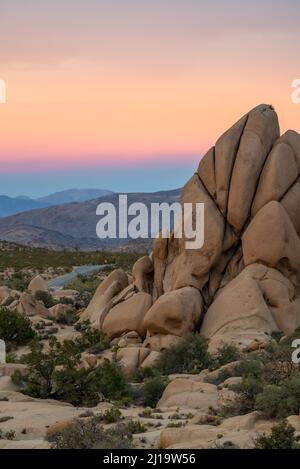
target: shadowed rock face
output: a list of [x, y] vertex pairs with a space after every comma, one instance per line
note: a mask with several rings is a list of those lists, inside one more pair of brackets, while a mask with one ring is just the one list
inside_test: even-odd
[[[162, 337], [165, 333], [170, 343], [170, 337], [183, 335], [189, 330], [196, 330], [210, 338], [210, 349], [215, 350], [226, 342], [245, 347], [255, 340], [266, 342], [274, 330], [281, 330], [286, 334], [300, 325], [299, 271], [300, 267], [300, 135], [290, 130], [280, 137], [278, 116], [270, 105], [260, 105], [243, 117], [218, 139], [216, 143], [201, 160], [197, 171], [182, 189], [180, 202], [205, 203], [204, 247], [196, 250], [186, 250], [186, 239], [156, 239], [149, 260], [138, 261], [138, 265], [134, 267], [133, 296], [142, 291], [152, 294], [153, 304], [145, 313], [144, 322], [147, 333], [145, 344], [156, 343], [154, 335], [159, 334], [159, 343], [164, 343]], [[119, 317], [122, 324], [122, 309], [124, 309], [124, 318], [129, 316], [125, 297], [119, 307]]]

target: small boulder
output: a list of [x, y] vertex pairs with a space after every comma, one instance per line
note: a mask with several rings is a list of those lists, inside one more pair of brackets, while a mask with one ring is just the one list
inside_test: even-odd
[[151, 335], [156, 334], [170, 334], [179, 336], [183, 336], [189, 332], [193, 331], [200, 321], [202, 315], [203, 303], [201, 295], [198, 290], [192, 287], [185, 287], [178, 290], [166, 293], [160, 297], [158, 299], [146, 314], [144, 323], [146, 328]]
[[30, 282], [28, 286], [28, 291], [33, 295], [39, 291], [42, 291], [47, 292], [48, 290], [48, 286], [44, 279], [43, 279], [41, 275], [37, 275], [37, 276], [33, 278]]
[[128, 299], [118, 304], [111, 309], [105, 318], [103, 323], [102, 330], [111, 338], [121, 336], [124, 332], [135, 331], [142, 337], [144, 337], [146, 333], [146, 329], [144, 323], [144, 318], [152, 303], [152, 299], [151, 294], [140, 292], [135, 294]]

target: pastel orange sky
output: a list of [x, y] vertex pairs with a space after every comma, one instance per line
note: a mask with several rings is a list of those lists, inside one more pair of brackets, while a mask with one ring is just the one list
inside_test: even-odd
[[293, 104], [290, 97], [292, 80], [300, 77], [299, 44], [300, 34], [298, 24], [300, 17], [300, 6], [297, 0], [272, 0], [246, 2], [213, 0], [209, 2], [198, 0], [181, 1], [177, 0], [142, 2], [136, 0], [86, 1], [66, 1], [0, 0], [0, 78], [5, 79], [7, 86], [7, 104], [0, 106], [0, 164], [4, 173], [64, 170], [92, 166], [115, 167], [134, 163], [141, 165], [189, 162], [193, 165], [220, 134], [249, 109], [262, 102], [273, 104], [279, 115], [282, 133], [290, 127], [300, 132], [300, 105]]

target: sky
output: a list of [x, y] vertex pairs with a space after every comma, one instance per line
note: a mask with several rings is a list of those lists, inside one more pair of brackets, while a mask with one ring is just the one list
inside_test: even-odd
[[291, 103], [292, 82], [300, 76], [299, 42], [300, 0], [209, 0], [76, 0], [0, 0], [0, 79], [6, 80], [7, 102], [0, 105], [0, 194], [38, 196], [69, 188], [105, 188], [117, 191], [148, 191], [180, 187], [195, 170], [201, 157], [227, 128], [258, 103], [272, 104], [278, 112], [282, 132], [290, 128], [300, 132], [300, 105]]

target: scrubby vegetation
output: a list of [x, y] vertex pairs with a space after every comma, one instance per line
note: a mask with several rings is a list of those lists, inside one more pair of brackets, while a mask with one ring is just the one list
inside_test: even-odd
[[98, 344], [97, 331], [88, 330], [76, 341], [67, 340], [60, 344], [55, 337], [50, 337], [48, 350], [44, 350], [42, 345], [37, 339], [32, 343], [30, 353], [23, 357], [23, 362], [28, 365], [28, 371], [24, 373], [16, 371], [12, 378], [14, 383], [19, 385], [24, 393], [34, 397], [43, 398], [50, 398], [68, 402], [76, 406], [84, 406], [91, 407], [96, 405], [100, 401], [104, 399], [116, 400], [128, 395], [131, 391], [127, 382], [117, 363], [104, 360], [102, 364], [94, 367], [87, 367], [80, 366], [81, 353], [90, 346], [95, 345], [95, 340]]
[[58, 268], [57, 267], [71, 268], [75, 265], [82, 265], [111, 264], [116, 265], [125, 269], [130, 269], [134, 263], [142, 254], [121, 252], [123, 253], [104, 251], [54, 251], [49, 249], [28, 247], [10, 243], [1, 242], [0, 255], [0, 270], [7, 268], [14, 268], [17, 270], [28, 268], [44, 271], [48, 267]]
[[78, 275], [78, 277], [70, 282], [64, 287], [68, 289], [73, 289], [79, 292], [80, 296], [81, 295], [89, 296], [88, 297], [90, 300], [100, 283], [99, 274], [94, 274], [96, 275], [86, 276]]
[[48, 441], [50, 441], [53, 449], [126, 449], [133, 448], [132, 435], [133, 434], [131, 426], [124, 423], [118, 423], [118, 425], [108, 429], [104, 429], [97, 417], [93, 417], [85, 421], [77, 419], [73, 424], [66, 427], [63, 431], [52, 434]]
[[265, 418], [272, 418], [281, 419], [293, 414], [299, 414], [300, 410], [300, 373], [297, 365], [293, 364], [291, 357], [291, 344], [294, 339], [300, 337], [300, 329], [290, 336], [282, 339], [278, 342], [274, 341], [267, 345], [265, 349], [259, 352], [250, 353], [240, 361], [230, 376], [240, 376], [242, 379], [240, 384], [234, 385], [230, 388], [238, 394], [239, 399], [234, 408], [222, 409], [227, 415], [244, 414], [255, 410], [259, 410]]
[[35, 293], [35, 297], [37, 300], [42, 302], [46, 308], [50, 308], [56, 304], [58, 302], [56, 301], [55, 301], [50, 293], [46, 291], [38, 291]]
[[211, 360], [210, 354], [208, 352], [208, 340], [198, 334], [189, 334], [176, 343], [164, 351], [158, 361], [155, 367], [160, 373], [166, 375], [174, 373], [183, 373], [198, 372], [209, 367]]
[[0, 307], [0, 338], [4, 340], [8, 349], [14, 346], [21, 345], [25, 345], [32, 341], [35, 335], [35, 333], [31, 326], [30, 320], [26, 317], [13, 310], [10, 310], [5, 307]]
[[273, 427], [271, 435], [267, 436], [266, 435], [262, 435], [257, 438], [255, 442], [255, 449], [263, 449], [267, 450], [272, 449], [300, 449], [299, 438], [295, 436], [295, 429], [285, 421], [284, 421]]
[[158, 375], [151, 378], [145, 379], [141, 392], [142, 396], [142, 402], [144, 406], [151, 407], [155, 407], [162, 395], [168, 383], [168, 379], [163, 376]]

